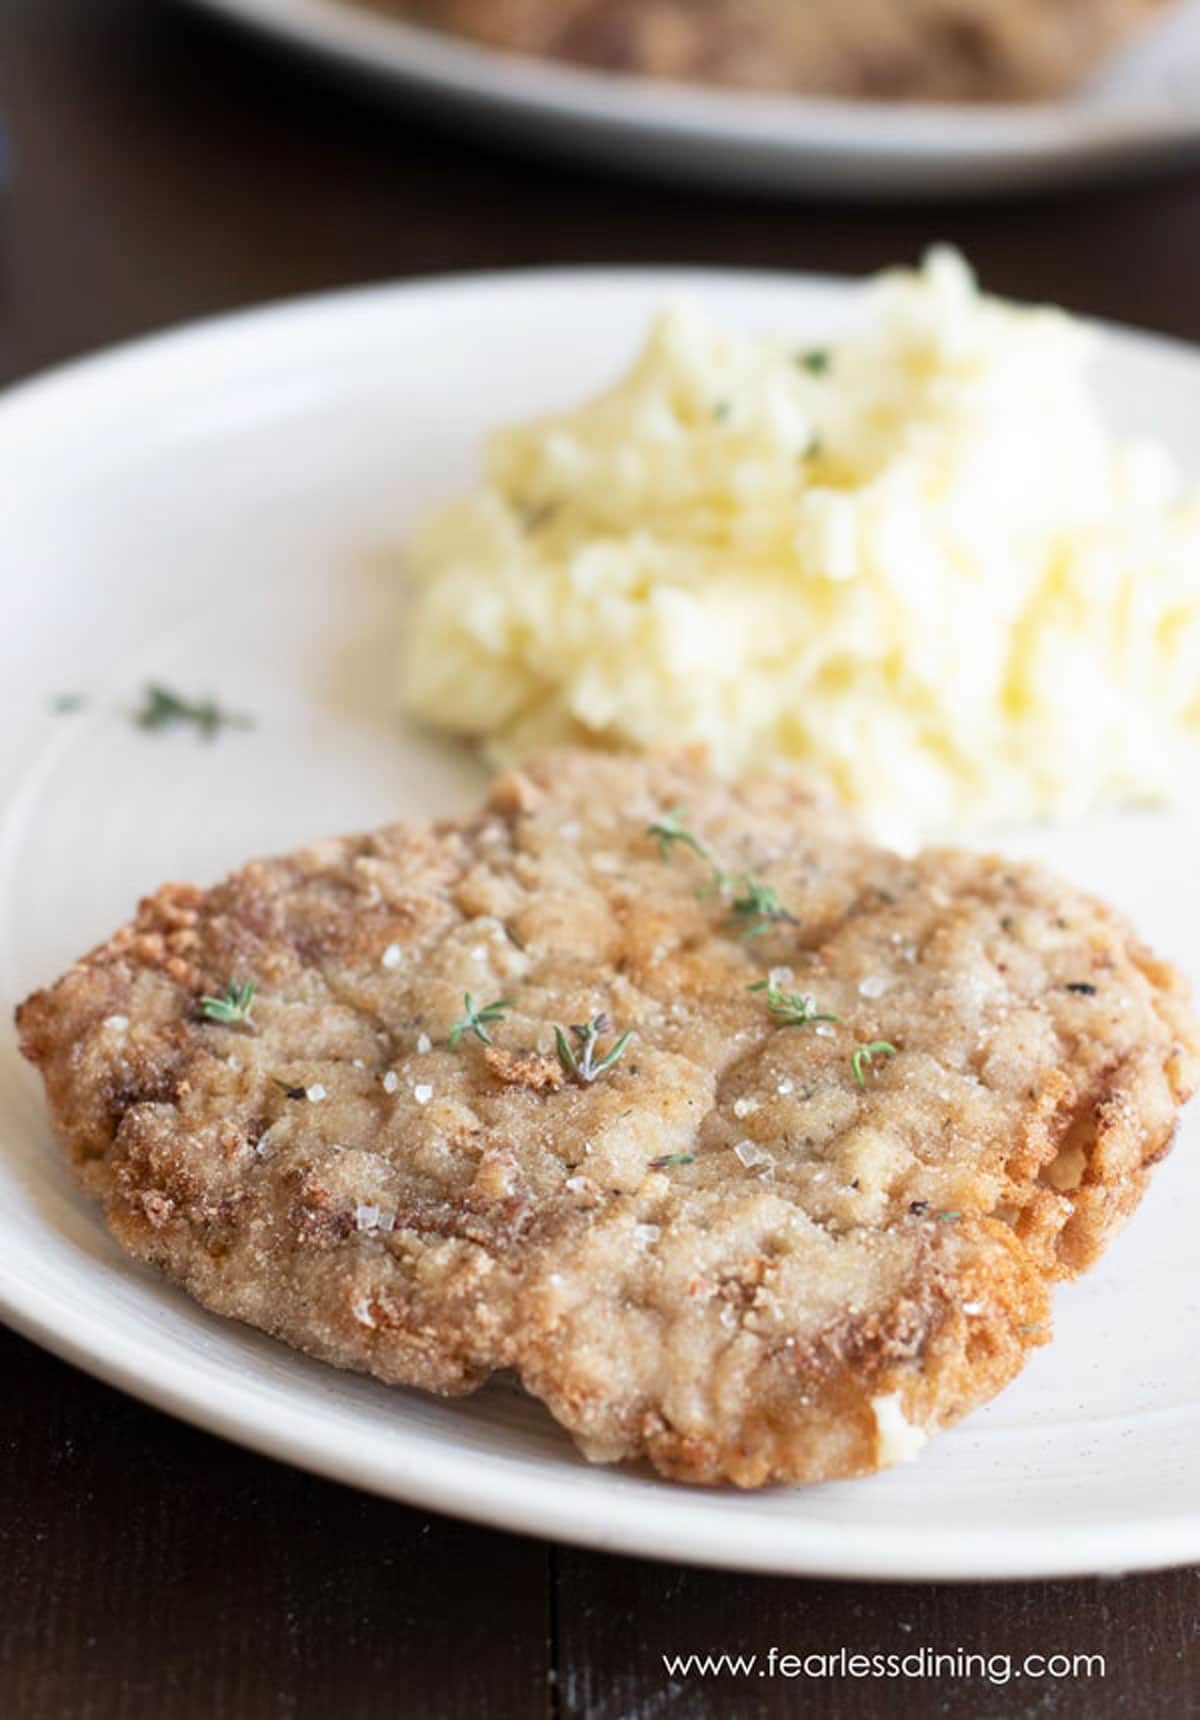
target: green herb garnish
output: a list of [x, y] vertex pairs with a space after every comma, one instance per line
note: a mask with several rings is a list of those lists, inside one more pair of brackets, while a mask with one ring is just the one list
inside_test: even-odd
[[889, 1042], [878, 1040], [862, 1044], [852, 1053], [851, 1062], [854, 1079], [861, 1088], [866, 1089], [866, 1080], [865, 1067], [872, 1067], [876, 1057], [889, 1057], [897, 1055], [897, 1048]]
[[697, 837], [683, 822], [685, 812], [682, 807], [677, 807], [646, 828], [646, 834], [658, 840], [660, 858], [669, 859], [674, 845], [678, 843], [684, 845], [702, 859], [711, 864], [707, 850]]
[[469, 1033], [486, 1045], [491, 1045], [492, 1041], [488, 1028], [503, 1021], [506, 1013], [513, 1008], [513, 1001], [505, 999], [499, 999], [477, 1010], [472, 994], [468, 992], [464, 994], [465, 1013], [451, 1028], [447, 1042], [450, 1049], [456, 1049], [464, 1036]]
[[812, 348], [797, 354], [797, 365], [814, 375], [825, 375], [829, 370], [833, 359], [829, 348]]
[[661, 857], [668, 860], [676, 843], [687, 847], [710, 868], [711, 877], [700, 893], [726, 895], [736, 890], [742, 892], [732, 898], [730, 923], [741, 927], [739, 935], [743, 941], [751, 941], [778, 923], [795, 923], [795, 917], [784, 909], [774, 888], [745, 874], [737, 876], [726, 871], [700, 839], [683, 822], [684, 810], [676, 808], [647, 827], [646, 834], [657, 840]]
[[194, 725], [204, 739], [213, 739], [223, 727], [251, 727], [251, 720], [243, 714], [226, 711], [214, 699], [188, 700], [160, 684], [150, 683], [145, 688], [143, 705], [134, 713], [135, 724], [147, 731], [157, 731], [187, 723]]
[[742, 925], [738, 936], [744, 941], [751, 941], [780, 923], [795, 923], [795, 917], [784, 909], [774, 888], [748, 877], [743, 877], [740, 884], [742, 894], [731, 901], [732, 923]]
[[933, 1216], [937, 1222], [946, 1223], [954, 1223], [959, 1221], [963, 1216], [960, 1211], [952, 1210], [943, 1210], [936, 1212]]
[[252, 1025], [251, 1007], [256, 991], [256, 983], [252, 981], [238, 982], [232, 979], [228, 982], [224, 997], [207, 995], [200, 998], [199, 1008], [201, 1015], [210, 1020], [227, 1026]]
[[757, 982], [746, 988], [753, 992], [765, 992], [768, 1011], [784, 1025], [804, 1026], [819, 1022], [836, 1022], [840, 1019], [834, 1014], [818, 1011], [812, 995], [793, 991], [785, 992], [772, 980], [768, 978]]
[[571, 1044], [561, 1027], [555, 1026], [555, 1040], [558, 1059], [565, 1073], [584, 1084], [589, 1084], [613, 1067], [625, 1051], [632, 1036], [630, 1030], [620, 1036], [605, 1055], [597, 1059], [595, 1055], [599, 1039], [610, 1031], [612, 1025], [607, 1015], [602, 1012], [584, 1024], [571, 1026], [570, 1031], [576, 1042], [575, 1047]]
[[695, 1162], [697, 1156], [693, 1153], [683, 1152], [678, 1152], [659, 1156], [648, 1162], [651, 1169], [663, 1169], [678, 1166], [685, 1166]]

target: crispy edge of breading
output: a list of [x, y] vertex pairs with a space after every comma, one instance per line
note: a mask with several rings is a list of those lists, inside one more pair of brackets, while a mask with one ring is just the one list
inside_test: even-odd
[[[213, 982], [196, 963], [197, 928], [210, 898], [190, 885], [168, 885], [140, 905], [137, 918], [84, 958], [55, 987], [34, 994], [17, 1010], [23, 1050], [45, 1075], [52, 1116], [85, 1185], [108, 1204], [112, 1228], [131, 1253], [160, 1264], [211, 1308], [249, 1320], [325, 1360], [448, 1394], [474, 1390], [493, 1370], [510, 1365], [584, 1448], [628, 1458], [644, 1454], [663, 1475], [686, 1482], [752, 1487], [775, 1481], [813, 1481], [870, 1473], [879, 1466], [873, 1400], [894, 1394], [907, 1421], [929, 1430], [947, 1425], [997, 1393], [1019, 1370], [1029, 1346], [1045, 1341], [1049, 1320], [1048, 1282], [1084, 1270], [1134, 1209], [1148, 1182], [1150, 1168], [1169, 1150], [1179, 1107], [1195, 1084], [1200, 1053], [1186, 985], [1174, 969], [1131, 940], [1127, 953], [1148, 978], [1168, 1049], [1146, 1046], [1078, 1093], [1068, 1078], [1049, 1086], [1045, 1108], [1029, 1124], [1030, 1135], [1070, 1118], [1064, 1144], [1083, 1154], [1083, 1178], [1068, 1192], [1047, 1184], [1043, 1200], [1033, 1200], [1016, 1232], [995, 1218], [975, 1217], [930, 1245], [910, 1290], [885, 1321], [824, 1336], [819, 1351], [778, 1349], [764, 1357], [752, 1403], [720, 1435], [702, 1436], [672, 1428], [654, 1405], [600, 1403], [571, 1353], [570, 1333], [540, 1322], [535, 1305], [526, 1307], [523, 1338], [481, 1367], [464, 1333], [398, 1332], [395, 1357], [384, 1369], [368, 1344], [359, 1352], [314, 1341], [301, 1310], [295, 1321], [254, 1319], [216, 1280], [202, 1282], [188, 1254], [168, 1262], [154, 1212], [117, 1197], [107, 1157], [127, 1094], [97, 1090], [81, 1109], [72, 1076], [73, 1049], [123, 998], [128, 969], [155, 968], [190, 998]], [[143, 1072], [136, 1099], [145, 1104], [159, 1086], [165, 1099], [187, 1053], [188, 1027], [183, 1022], [163, 1027], [156, 1068]], [[498, 1080], [538, 1086], [545, 1072], [506, 1055], [488, 1062]], [[529, 778], [503, 778], [493, 798], [517, 815], [532, 791]], [[1064, 1191], [1073, 1208], [1048, 1257], [1039, 1253], [1039, 1232], [1060, 1209]], [[799, 1402], [798, 1380], [819, 1379], [823, 1392], [809, 1409]], [[1044, 1141], [1013, 1143], [1044, 1162]], [[964, 1318], [962, 1303], [983, 1302], [985, 1317]]]

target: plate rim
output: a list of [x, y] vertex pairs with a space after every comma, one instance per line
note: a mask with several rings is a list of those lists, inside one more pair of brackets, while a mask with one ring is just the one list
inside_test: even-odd
[[[227, 1382], [224, 1404], [171, 1377], [189, 1370], [169, 1349], [172, 1370], [137, 1366], [134, 1358], [150, 1348], [138, 1342], [90, 1347], [27, 1306], [18, 1307], [0, 1271], [0, 1316], [17, 1332], [81, 1371], [162, 1412], [256, 1453], [378, 1497], [511, 1533], [531, 1535], [626, 1557], [772, 1575], [852, 1581], [979, 1583], [1108, 1576], [1189, 1566], [1200, 1557], [1200, 1509], [1155, 1521], [1155, 1549], [1149, 1549], [1142, 1519], [1130, 1515], [1107, 1524], [1057, 1528], [1050, 1553], [1031, 1558], [1026, 1530], [989, 1529], [987, 1558], [974, 1557], [970, 1571], [961, 1564], [962, 1534], [951, 1527], [876, 1526], [870, 1552], [852, 1560], [846, 1558], [847, 1530], [836, 1521], [791, 1523], [786, 1547], [765, 1517], [742, 1520], [733, 1534], [710, 1502], [731, 1499], [729, 1490], [692, 1489], [660, 1481], [680, 1522], [650, 1528], [640, 1520], [650, 1513], [618, 1512], [599, 1494], [579, 1509], [570, 1468], [538, 1484], [536, 1501], [526, 1492], [479, 1484], [478, 1473], [488, 1466], [466, 1451], [444, 1464], [445, 1476], [411, 1471], [400, 1477], [355, 1452], [333, 1452], [305, 1434], [267, 1419], [241, 1381]], [[710, 1537], [719, 1537], [719, 1557], [708, 1550]], [[221, 1319], [196, 1305], [206, 1319]]]
[[[1200, 107], [1145, 96], [1123, 102], [1066, 99], [1043, 103], [885, 103], [718, 88], [617, 75], [481, 46], [357, 6], [350, 0], [184, 0], [187, 5], [433, 98], [467, 105], [530, 129], [570, 131], [572, 145], [630, 156], [620, 145], [645, 136], [706, 149], [744, 180], [792, 181], [811, 190], [833, 163], [850, 175], [876, 165], [899, 189], [934, 185], [942, 174], [947, 189], [1027, 179], [1033, 169], [1082, 170], [1125, 165], [1131, 152], [1143, 157], [1200, 141]], [[852, 189], [849, 176], [828, 186], [831, 191]], [[885, 191], [886, 184], [863, 181], [860, 190]]]
[[[111, 379], [151, 377], [158, 362], [173, 349], [200, 348], [237, 340], [249, 346], [268, 324], [281, 335], [286, 322], [324, 322], [333, 312], [355, 308], [380, 310], [392, 300], [533, 289], [547, 291], [576, 286], [635, 290], [654, 280], [664, 298], [696, 288], [741, 289], [798, 287], [801, 292], [858, 293], [886, 271], [868, 268], [858, 273], [778, 266], [651, 262], [541, 264], [441, 270], [274, 295], [235, 307], [172, 319], [139, 335], [116, 338], [0, 383], [0, 432], [14, 411], [52, 409], [60, 389], [100, 385]], [[1025, 307], [1063, 310], [1077, 326], [1168, 357], [1200, 364], [1200, 339], [1080, 311], [1061, 299], [998, 292], [981, 281], [982, 293]], [[919, 257], [899, 259], [886, 267], [918, 267]], [[183, 0], [187, 4], [209, 5], [210, 0]]]
[[[274, 1418], [235, 1374], [216, 1402], [190, 1355], [136, 1336], [107, 1334], [103, 1319], [85, 1310], [76, 1329], [54, 1320], [52, 1292], [20, 1283], [0, 1260], [0, 1313], [13, 1328], [84, 1371], [172, 1415], [242, 1445], [361, 1489], [513, 1532], [535, 1534], [626, 1555], [786, 1575], [903, 1582], [1025, 1580], [1164, 1568], [1200, 1559], [1200, 1507], [1151, 1520], [1129, 1513], [1106, 1522], [1056, 1526], [1053, 1538], [1030, 1543], [1027, 1530], [991, 1529], [985, 1546], [975, 1545], [966, 1569], [956, 1531], [923, 1521], [919, 1536], [909, 1526], [877, 1525], [870, 1544], [847, 1549], [847, 1531], [834, 1521], [788, 1522], [786, 1537], [766, 1514], [738, 1522], [734, 1534], [726, 1510], [711, 1503], [729, 1496], [674, 1488], [659, 1495], [674, 1520], [640, 1523], [637, 1511], [617, 1511], [599, 1494], [580, 1505], [570, 1467], [539, 1485], [536, 1496], [480, 1481], [479, 1453], [450, 1444], [439, 1469], [423, 1474], [386, 1464], [368, 1453], [331, 1446]], [[855, 292], [860, 279], [795, 271], [653, 267], [492, 270], [370, 285], [290, 298], [185, 323], [55, 367], [0, 393], [0, 434], [18, 436], [31, 409], [36, 436], [44, 436], [64, 406], [86, 418], [112, 388], [165, 381], [165, 399], [179, 398], [182, 385], [172, 380], [176, 360], [187, 351], [202, 361], [213, 343], [254, 343], [265, 325], [273, 322], [286, 340], [307, 320], [327, 322], [334, 331], [360, 305], [389, 306], [414, 298], [524, 290], [532, 284], [559, 291], [568, 283], [655, 289], [701, 281], [733, 290], [757, 286]], [[1122, 338], [1197, 364], [1200, 352], [1188, 342], [1122, 325], [1100, 324]], [[197, 1318], [216, 1318], [188, 1305]]]

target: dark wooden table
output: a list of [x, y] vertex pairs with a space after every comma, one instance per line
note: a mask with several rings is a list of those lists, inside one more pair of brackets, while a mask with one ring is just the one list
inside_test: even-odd
[[[239, 1451], [144, 1408], [0, 1332], [0, 1715], [5, 1720], [261, 1720], [271, 1717], [573, 1717], [882, 1716], [1080, 1717], [1200, 1715], [1200, 1570], [1102, 1581], [955, 1588], [859, 1586], [748, 1578], [619, 1559], [509, 1537], [366, 1498]], [[948, 236], [968, 249], [989, 285], [1200, 339], [1200, 171], [1109, 191], [986, 205], [851, 207], [703, 194], [553, 166], [454, 133], [241, 36], [154, 0], [0, 0], [0, 100], [14, 154], [12, 185], [0, 197], [0, 380], [171, 322], [276, 296], [382, 277], [544, 262], [711, 262], [866, 271]], [[1016, 1656], [1061, 1651], [1107, 1655], [1107, 1677], [1063, 1682], [669, 1679], [661, 1655], [692, 1651], [907, 1651], [918, 1645]]]

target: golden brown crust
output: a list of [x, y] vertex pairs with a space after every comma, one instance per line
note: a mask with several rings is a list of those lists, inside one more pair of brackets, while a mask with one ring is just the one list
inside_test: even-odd
[[[692, 756], [634, 760], [571, 752], [546, 755], [498, 783], [481, 814], [452, 824], [399, 826], [250, 865], [211, 891], [168, 885], [141, 904], [136, 920], [18, 1011], [23, 1051], [42, 1070], [55, 1126], [119, 1240], [207, 1303], [334, 1363], [447, 1394], [473, 1390], [497, 1369], [513, 1369], [594, 1457], [647, 1457], [665, 1476], [746, 1486], [867, 1473], [890, 1459], [880, 1404], [932, 1432], [996, 1393], [1049, 1332], [1048, 1284], [1088, 1265], [1136, 1204], [1197, 1076], [1200, 1049], [1183, 982], [1108, 909], [1031, 867], [948, 850], [905, 860], [865, 844], [794, 781], [721, 784]], [[677, 807], [728, 872], [773, 886], [787, 914], [746, 940], [705, 862], [682, 843], [663, 856], [645, 828]], [[621, 1059], [590, 1085], [565, 1073], [552, 1032], [603, 1012], [634, 1036]], [[250, 1028], [204, 1020], [196, 1003], [234, 978], [257, 983]], [[751, 984], [769, 972], [838, 1021], [784, 1025]], [[447, 1046], [465, 994], [514, 1004], [490, 1034]], [[853, 1051], [876, 1040], [895, 1047], [854, 1071]]]
[[785, 6], [777, 0], [367, 0], [381, 9], [404, 12], [487, 46], [614, 71], [669, 79], [830, 96], [891, 100], [1020, 101], [1052, 98], [1076, 86], [1121, 42], [1162, 9], [1167, 0], [907, 0], [813, 0]]

